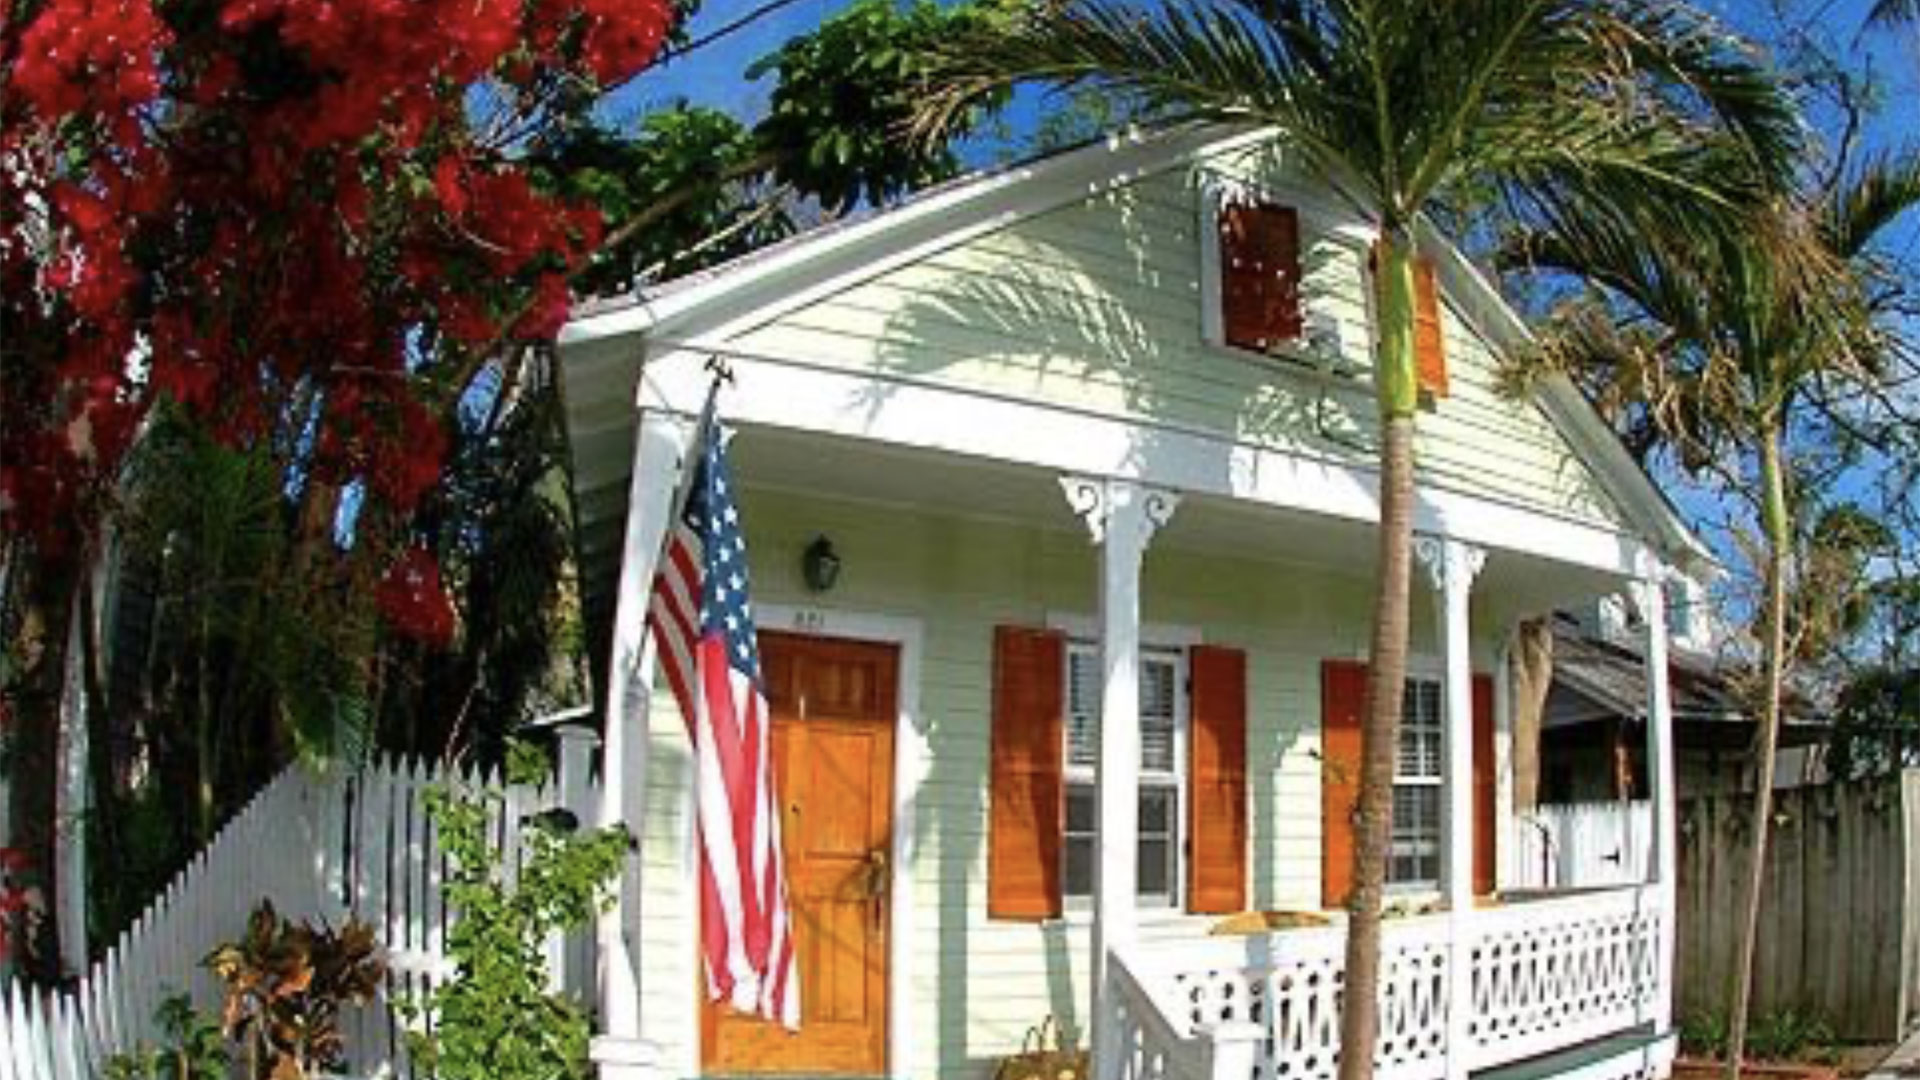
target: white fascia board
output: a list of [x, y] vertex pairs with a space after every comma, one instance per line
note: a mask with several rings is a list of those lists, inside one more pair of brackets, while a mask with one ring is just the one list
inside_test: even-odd
[[[927, 380], [854, 372], [798, 361], [731, 355], [738, 380], [721, 391], [720, 410], [733, 423], [851, 438], [1056, 472], [1129, 479], [1162, 487], [1371, 524], [1378, 521], [1377, 475], [1373, 470], [1330, 458], [1241, 444], [1202, 429], [1122, 418]], [[1638, 538], [1607, 527], [1428, 483], [1416, 489], [1415, 529], [1494, 549], [1521, 553], [1625, 577], [1641, 574], [1652, 554]], [[712, 379], [704, 364], [712, 352], [692, 345], [649, 358], [639, 390], [641, 410], [691, 414], [700, 408]]]
[[1040, 161], [967, 180], [861, 222], [797, 242], [789, 248], [692, 285], [570, 321], [558, 335], [561, 347], [642, 331], [670, 340], [713, 333], [718, 327], [745, 316], [764, 320], [846, 286], [849, 273], [869, 276], [1021, 220], [1157, 174], [1199, 155], [1225, 152], [1272, 137], [1265, 129], [1237, 131], [1217, 125], [1196, 125], [1146, 134], [1126, 133]]
[[[1545, 379], [1534, 397], [1552, 422], [1608, 492], [1681, 569], [1696, 573], [1715, 562], [1710, 550], [1679, 517], [1669, 501], [1574, 384], [1562, 374]], [[1433, 226], [1422, 221], [1419, 236], [1423, 250], [1436, 257], [1447, 291], [1471, 324], [1501, 349], [1520, 349], [1535, 342], [1533, 333], [1486, 276]]]

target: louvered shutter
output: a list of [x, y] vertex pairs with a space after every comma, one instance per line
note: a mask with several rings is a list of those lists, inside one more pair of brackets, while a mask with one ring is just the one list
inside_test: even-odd
[[1323, 907], [1332, 908], [1344, 906], [1352, 886], [1354, 820], [1361, 775], [1361, 720], [1366, 692], [1367, 666], [1355, 661], [1327, 660], [1322, 665], [1322, 732], [1321, 736], [1323, 841], [1322, 846]]
[[1230, 202], [1222, 206], [1218, 217], [1223, 332], [1227, 345], [1263, 352], [1284, 341], [1300, 338], [1303, 328], [1300, 289], [1299, 219], [1296, 209], [1275, 204]]
[[1242, 650], [1212, 646], [1195, 646], [1190, 653], [1190, 787], [1189, 802], [1190, 844], [1188, 906], [1193, 913], [1222, 914], [1240, 911], [1246, 907], [1247, 811], [1246, 760], [1247, 751], [1246, 660]]
[[1473, 867], [1473, 891], [1479, 895], [1491, 894], [1495, 889], [1495, 825], [1497, 781], [1494, 748], [1493, 683], [1489, 675], [1474, 675], [1472, 682], [1473, 729], [1472, 733], [1474, 850]]
[[1425, 257], [1416, 257], [1414, 262], [1415, 304], [1415, 345], [1419, 388], [1437, 397], [1446, 397], [1449, 391], [1439, 298], [1433, 262]]
[[1002, 626], [995, 632], [988, 877], [990, 917], [1035, 920], [1058, 916], [1061, 910], [1061, 854], [1064, 808], [1063, 739], [1065, 636], [1058, 632]]

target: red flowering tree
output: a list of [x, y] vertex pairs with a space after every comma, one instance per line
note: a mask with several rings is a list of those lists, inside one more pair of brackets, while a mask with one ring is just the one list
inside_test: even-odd
[[[0, 525], [9, 584], [23, 601], [10, 680], [15, 822], [52, 821], [51, 755], [75, 583], [95, 544], [128, 451], [163, 399], [232, 446], [275, 446], [305, 504], [297, 516], [314, 541], [331, 536], [332, 498], [352, 480], [364, 485], [363, 535], [386, 538], [377, 596], [397, 630], [444, 639], [452, 622], [431, 556], [407, 545], [399, 523], [436, 481], [449, 444], [450, 407], [481, 363], [502, 348], [551, 339], [566, 315], [569, 280], [601, 242], [597, 211], [536, 188], [523, 164], [525, 148], [651, 62], [673, 19], [670, 0], [0, 0], [0, 477]], [[49, 835], [20, 836], [29, 869], [48, 866]]]

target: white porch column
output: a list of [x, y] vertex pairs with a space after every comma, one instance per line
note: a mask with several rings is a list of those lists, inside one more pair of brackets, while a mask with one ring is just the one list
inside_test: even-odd
[[[649, 708], [656, 668], [653, 641], [644, 632], [648, 596], [669, 520], [691, 425], [661, 413], [644, 413], [637, 426], [627, 522], [618, 589], [603, 739], [601, 786], [597, 823], [603, 827], [624, 823], [637, 842], [642, 834], [649, 738]], [[639, 1001], [640, 860], [636, 852], [627, 858], [616, 904], [596, 921], [600, 1028], [591, 1042], [590, 1055], [602, 1080], [650, 1080], [656, 1065], [653, 1044], [641, 1040]]]
[[1169, 520], [1179, 500], [1176, 494], [1123, 480], [1065, 476], [1061, 483], [1071, 507], [1085, 520], [1101, 552], [1100, 611], [1102, 690], [1096, 781], [1096, 849], [1091, 961], [1093, 1074], [1097, 1078], [1117, 1077], [1120, 1052], [1112, 1016], [1107, 970], [1111, 952], [1135, 941], [1138, 839], [1140, 574], [1144, 553], [1154, 533]]
[[1642, 618], [1647, 696], [1646, 707], [1646, 748], [1653, 855], [1652, 876], [1660, 921], [1654, 962], [1656, 989], [1651, 1019], [1656, 1033], [1672, 1029], [1673, 979], [1677, 923], [1677, 791], [1672, 739], [1672, 715], [1669, 679], [1668, 636], [1663, 574], [1653, 573], [1634, 582], [1631, 593]]
[[1443, 774], [1443, 886], [1449, 921], [1447, 1078], [1461, 1080], [1467, 1076], [1467, 1026], [1471, 1013], [1471, 961], [1468, 934], [1473, 907], [1472, 885], [1474, 856], [1472, 667], [1469, 607], [1471, 585], [1486, 560], [1483, 551], [1457, 540], [1423, 536], [1415, 538], [1415, 554], [1427, 569], [1437, 595], [1438, 632], [1444, 663]]

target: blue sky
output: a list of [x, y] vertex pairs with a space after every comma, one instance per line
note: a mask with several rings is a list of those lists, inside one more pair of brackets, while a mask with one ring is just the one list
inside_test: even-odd
[[[1883, 150], [1920, 136], [1920, 32], [1861, 32], [1869, 0], [1696, 0], [1732, 27], [1782, 52], [1810, 40], [1851, 65], [1865, 64], [1882, 81], [1882, 110], [1861, 132], [1862, 147]], [[748, 81], [744, 70], [756, 60], [846, 5], [849, 0], [789, 0], [788, 5], [718, 42], [650, 72], [617, 95], [609, 114], [625, 118], [678, 98], [720, 108], [750, 122], [765, 110], [772, 80]], [[1710, 493], [1664, 477], [1677, 502], [1726, 560], [1737, 559], [1737, 547], [1718, 524], [1732, 517], [1747, 519], [1747, 512]], [[760, 7], [764, 0], [707, 0], [688, 31], [694, 41]], [[1005, 121], [1015, 140], [1026, 134], [1043, 104], [1033, 94], [1022, 97]], [[1920, 243], [1920, 220], [1910, 220], [1892, 233], [1892, 245], [1909, 253]], [[1829, 110], [1815, 110], [1815, 126], [1836, 125], [1838, 116]], [[981, 162], [992, 159], [994, 149], [975, 149], [969, 156]]]

